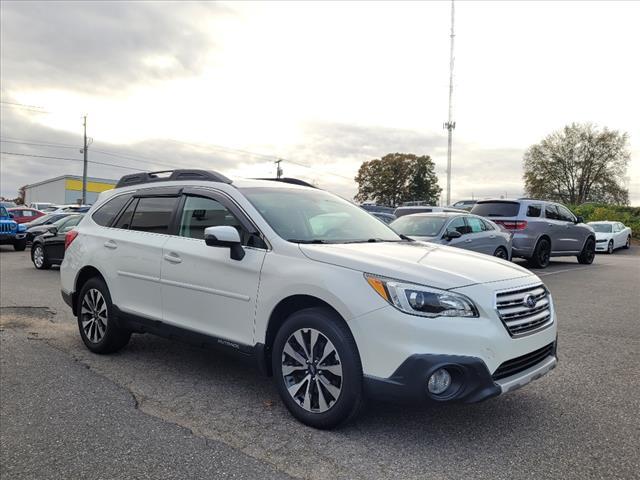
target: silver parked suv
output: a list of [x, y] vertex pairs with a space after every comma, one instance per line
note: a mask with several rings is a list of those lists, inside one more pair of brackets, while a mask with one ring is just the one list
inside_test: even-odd
[[546, 269], [552, 256], [561, 256], [576, 255], [580, 264], [591, 264], [595, 256], [595, 233], [593, 228], [584, 223], [582, 217], [577, 217], [567, 208], [560, 204], [546, 201], [531, 199], [521, 199], [517, 200], [482, 200], [477, 202], [470, 212], [488, 218], [514, 233], [512, 249], [514, 257], [526, 258], [533, 267]]

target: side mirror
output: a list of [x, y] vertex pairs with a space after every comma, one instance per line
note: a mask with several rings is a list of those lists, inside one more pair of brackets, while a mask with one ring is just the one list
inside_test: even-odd
[[52, 234], [55, 235], [58, 233], [58, 230], [56, 226], [51, 226], [47, 228], [47, 231]]
[[447, 230], [444, 235], [444, 238], [448, 241], [452, 240], [453, 239], [459, 238], [463, 235], [458, 231], [456, 230]]
[[240, 236], [238, 232], [234, 227], [228, 226], [214, 226], [210, 227], [207, 227], [204, 232], [204, 238], [206, 245], [213, 247], [223, 247], [230, 248], [230, 257], [235, 260], [241, 260], [245, 256], [245, 252], [242, 246]]
[[584, 223], [584, 217], [582, 216], [577, 216], [576, 223]]

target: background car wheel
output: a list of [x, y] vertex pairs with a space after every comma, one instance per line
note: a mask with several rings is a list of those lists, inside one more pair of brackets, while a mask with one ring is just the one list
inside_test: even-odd
[[613, 240], [610, 240], [608, 244], [607, 251], [608, 254], [612, 254], [614, 250], [614, 247]]
[[629, 249], [631, 245], [631, 236], [628, 236], [626, 242], [625, 246], [622, 248]]
[[595, 257], [595, 241], [591, 236], [586, 242], [581, 253], [577, 257], [579, 264], [591, 264]]
[[26, 248], [27, 244], [26, 237], [25, 239], [19, 240], [14, 243], [14, 250], [17, 251], [24, 251]]
[[36, 269], [49, 269], [51, 265], [47, 259], [45, 250], [43, 246], [39, 243], [32, 246], [31, 251], [31, 255], [32, 261]]
[[117, 325], [114, 316], [114, 311], [109, 291], [106, 285], [102, 279], [95, 277], [87, 281], [83, 286], [78, 297], [77, 314], [79, 330], [83, 341], [89, 350], [95, 353], [103, 354], [115, 352], [124, 347], [129, 341], [132, 332], [121, 328]]
[[362, 368], [357, 347], [349, 329], [335, 313], [328, 309], [315, 307], [302, 310], [291, 315], [282, 326], [276, 336], [272, 352], [272, 363], [274, 378], [281, 398], [292, 415], [304, 424], [321, 429], [330, 429], [345, 423], [354, 417], [360, 409], [363, 401], [362, 382]]
[[493, 256], [506, 260], [508, 260], [508, 254], [505, 248], [503, 247], [498, 247], [495, 251], [493, 255]]
[[538, 242], [534, 250], [533, 256], [529, 259], [529, 263], [536, 268], [546, 268], [550, 262], [551, 246], [550, 242], [545, 238], [541, 238]]

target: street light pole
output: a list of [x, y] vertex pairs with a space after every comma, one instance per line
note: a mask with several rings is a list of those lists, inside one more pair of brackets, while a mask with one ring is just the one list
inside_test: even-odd
[[448, 132], [447, 166], [447, 181], [446, 202], [447, 206], [451, 204], [451, 182], [452, 152], [452, 135], [456, 125], [453, 119], [453, 106], [452, 102], [453, 94], [453, 82], [454, 60], [454, 0], [451, 0], [451, 20], [450, 43], [450, 67], [449, 90], [449, 97], [448, 120], [444, 125], [444, 127]]

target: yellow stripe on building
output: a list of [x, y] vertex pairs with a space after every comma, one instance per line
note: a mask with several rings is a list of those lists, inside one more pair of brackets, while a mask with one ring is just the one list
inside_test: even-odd
[[[99, 193], [108, 190], [112, 189], [116, 186], [110, 183], [96, 182], [87, 182], [87, 192], [92, 192]], [[73, 179], [66, 179], [65, 184], [65, 188], [68, 190], [78, 191], [82, 191], [82, 181]]]

